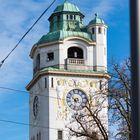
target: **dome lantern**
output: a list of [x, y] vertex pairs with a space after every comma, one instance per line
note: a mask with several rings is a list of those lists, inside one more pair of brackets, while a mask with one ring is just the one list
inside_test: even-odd
[[80, 11], [78, 7], [74, 4], [69, 2], [66, 0], [65, 0], [63, 4], [57, 6], [50, 17], [49, 18], [48, 20], [50, 21], [50, 32], [61, 30], [70, 30], [74, 31], [75, 30], [79, 30], [80, 27], [83, 26], [83, 20], [84, 16]]

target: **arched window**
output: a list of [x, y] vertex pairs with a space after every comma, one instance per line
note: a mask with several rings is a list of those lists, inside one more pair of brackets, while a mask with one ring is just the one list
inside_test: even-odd
[[68, 58], [74, 58], [83, 59], [83, 50], [81, 48], [75, 47], [70, 47], [68, 50]]

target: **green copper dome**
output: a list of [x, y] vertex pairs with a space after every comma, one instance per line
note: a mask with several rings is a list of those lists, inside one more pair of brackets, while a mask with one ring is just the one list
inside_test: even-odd
[[50, 42], [54, 41], [63, 40], [66, 38], [71, 37], [80, 37], [86, 39], [88, 41], [92, 41], [92, 39], [91, 34], [84, 32], [70, 31], [65, 31], [61, 30], [61, 31], [50, 32], [47, 34], [43, 36], [42, 37], [38, 42], [37, 44], [41, 44]]
[[97, 14], [95, 14], [95, 18], [91, 21], [90, 20], [89, 25], [96, 24], [105, 24], [104, 20], [100, 18], [99, 18]]
[[50, 29], [49, 32], [40, 39], [37, 44], [41, 44], [56, 41], [63, 40], [69, 37], [79, 37], [84, 39], [88, 41], [92, 41], [92, 37], [90, 33], [88, 32], [86, 28], [82, 28], [84, 27], [83, 22], [84, 15], [82, 14], [77, 6], [65, 0], [66, 1], [62, 4], [56, 7], [56, 8], [49, 18], [50, 25]]
[[71, 3], [70, 3], [67, 1], [64, 2], [64, 3], [56, 7], [56, 10], [55, 8], [54, 13], [63, 12], [80, 12], [79, 8], [75, 5]]

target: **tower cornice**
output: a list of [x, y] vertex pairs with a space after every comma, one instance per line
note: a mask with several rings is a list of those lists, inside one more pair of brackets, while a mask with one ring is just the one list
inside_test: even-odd
[[71, 76], [76, 77], [83, 77], [88, 78], [86, 77], [90, 78], [88, 77], [93, 78], [102, 78], [109, 79], [111, 78], [109, 74], [104, 72], [103, 74], [103, 72], [99, 72], [87, 70], [69, 70], [59, 69], [53, 68], [49, 67], [51, 68], [45, 68], [37, 72], [31, 81], [27, 86], [26, 89], [29, 91], [36, 82], [43, 76], [52, 76], [50, 75], [57, 76], [62, 76], [73, 77]]
[[97, 23], [95, 24], [91, 25], [93, 24], [87, 26], [90, 28], [91, 27], [96, 27], [97, 26], [102, 27], [100, 26], [107, 28], [108, 28], [108, 26], [104, 24], [101, 24]]

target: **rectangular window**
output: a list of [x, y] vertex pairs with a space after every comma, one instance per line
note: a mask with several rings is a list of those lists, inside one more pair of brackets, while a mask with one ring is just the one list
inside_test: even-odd
[[63, 131], [59, 130], [58, 131], [58, 140], [62, 140], [63, 138]]
[[54, 60], [54, 53], [52, 52], [50, 53], [48, 53], [47, 56], [47, 61], [51, 61]]
[[45, 88], [47, 88], [47, 78], [45, 78]]
[[53, 80], [55, 79], [51, 78], [51, 86], [53, 89], [54, 85], [54, 81]]

